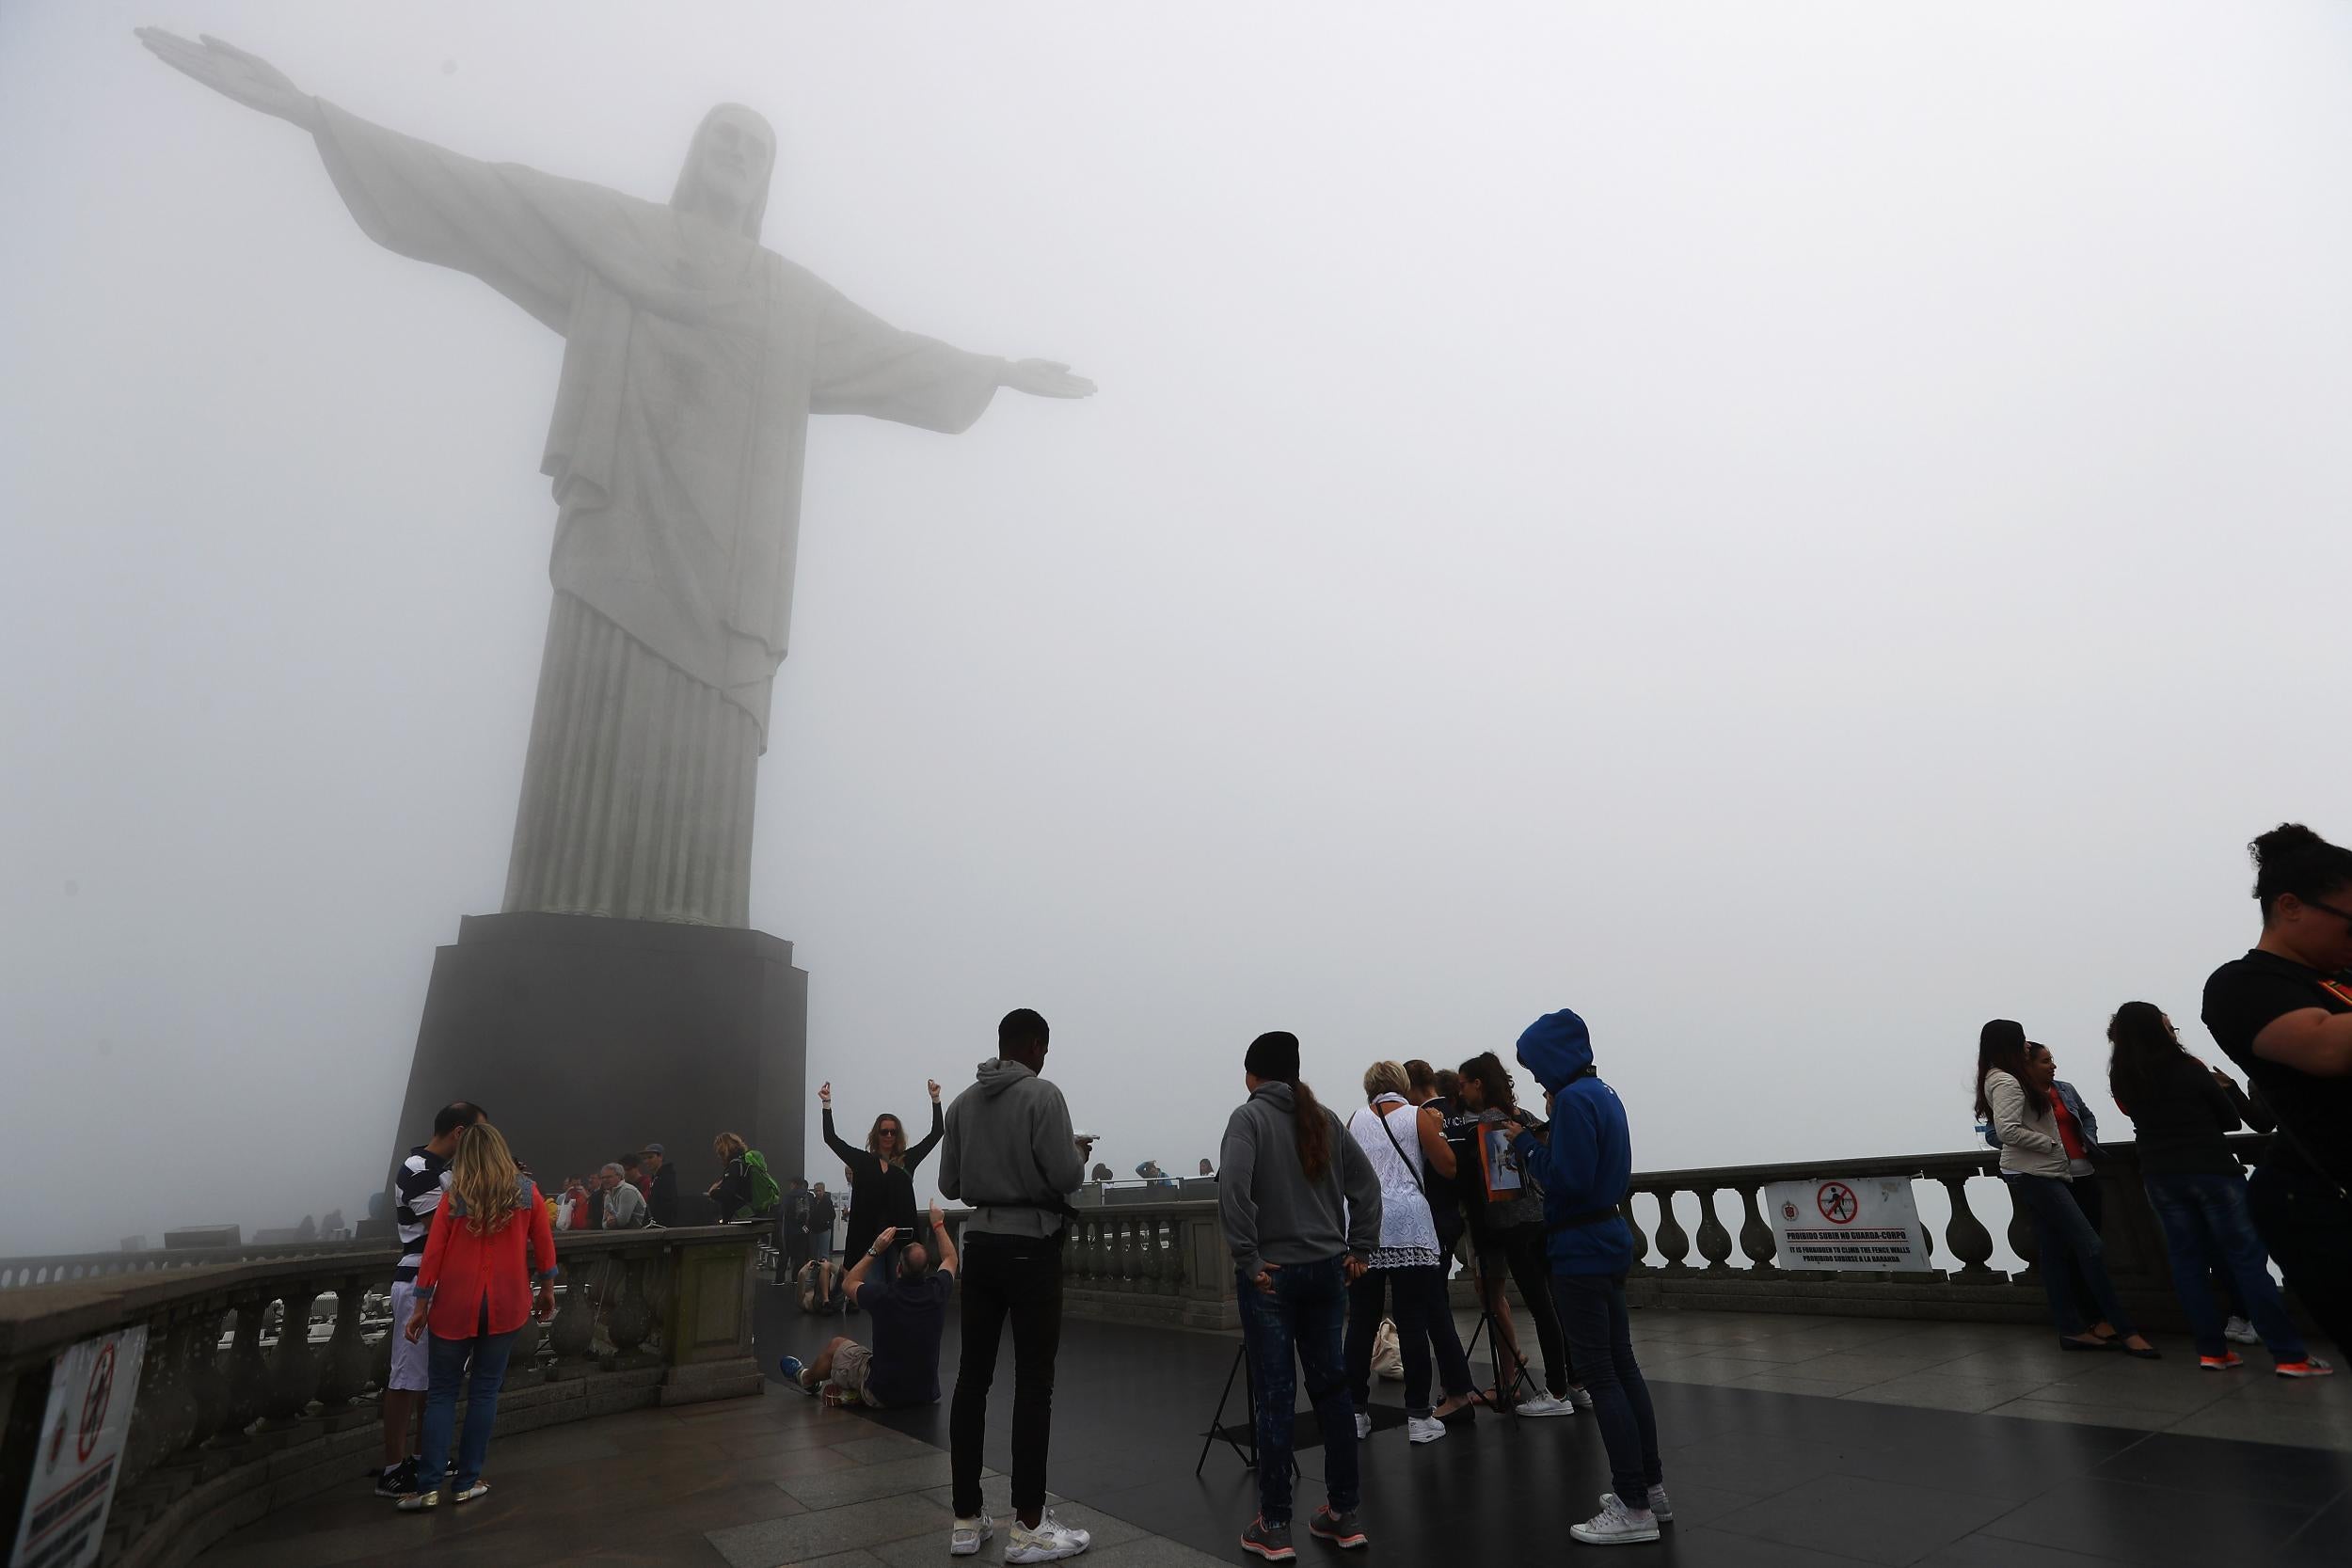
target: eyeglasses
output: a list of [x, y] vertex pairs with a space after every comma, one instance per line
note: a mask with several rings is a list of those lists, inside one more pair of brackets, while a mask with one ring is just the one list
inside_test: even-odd
[[2347, 911], [2323, 902], [2307, 898], [2302, 900], [2306, 906], [2335, 916], [2345, 921], [2348, 927], [2352, 927], [2352, 911]]

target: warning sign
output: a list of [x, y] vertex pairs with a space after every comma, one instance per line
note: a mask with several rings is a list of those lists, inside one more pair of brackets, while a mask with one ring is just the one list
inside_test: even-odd
[[1787, 1269], [1926, 1271], [1931, 1267], [1909, 1178], [1867, 1178], [1772, 1183], [1765, 1191], [1777, 1249], [1776, 1264]]
[[77, 1344], [58, 1355], [53, 1365], [42, 1431], [9, 1563], [12, 1568], [83, 1568], [97, 1561], [138, 1382], [147, 1329], [139, 1326]]

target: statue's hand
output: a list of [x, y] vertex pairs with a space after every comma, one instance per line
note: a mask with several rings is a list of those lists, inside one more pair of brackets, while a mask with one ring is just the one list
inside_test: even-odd
[[1036, 396], [1061, 398], [1083, 398], [1092, 395], [1097, 389], [1095, 384], [1087, 378], [1073, 374], [1066, 364], [1035, 358], [1009, 362], [1000, 378], [1000, 385]]
[[285, 74], [262, 58], [206, 35], [197, 43], [161, 28], [145, 27], [135, 30], [141, 43], [165, 63], [218, 92], [253, 109], [310, 129], [317, 117], [313, 99], [300, 91]]

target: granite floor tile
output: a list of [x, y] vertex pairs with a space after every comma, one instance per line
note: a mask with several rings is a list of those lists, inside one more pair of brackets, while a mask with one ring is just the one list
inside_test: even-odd
[[1866, 1477], [1831, 1473], [1718, 1518], [1713, 1528], [1882, 1564], [1906, 1564], [2000, 1516], [2010, 1506], [2004, 1500]]
[[2262, 1500], [2090, 1479], [2079, 1481], [2023, 1504], [1982, 1528], [1985, 1534], [2157, 1568], [2266, 1568], [2318, 1510], [2289, 1508]]
[[898, 1494], [855, 1504], [708, 1531], [707, 1538], [733, 1568], [771, 1568], [934, 1532], [944, 1539], [952, 1517], [946, 1509], [914, 1494]]

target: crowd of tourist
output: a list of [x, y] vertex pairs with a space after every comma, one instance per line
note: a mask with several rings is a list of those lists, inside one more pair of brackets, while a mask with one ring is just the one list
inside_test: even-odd
[[[1261, 1034], [1243, 1053], [1244, 1102], [1231, 1115], [1214, 1177], [1253, 1384], [1258, 1506], [1240, 1544], [1273, 1561], [1294, 1558], [1291, 1452], [1300, 1381], [1322, 1431], [1326, 1492], [1307, 1533], [1343, 1548], [1367, 1544], [1358, 1446], [1374, 1435], [1370, 1386], [1375, 1345], [1392, 1327], [1403, 1370], [1406, 1441], [1426, 1445], [1482, 1408], [1529, 1418], [1593, 1414], [1612, 1482], [1571, 1536], [1593, 1545], [1656, 1542], [1671, 1517], [1654, 1408], [1631, 1342], [1625, 1281], [1638, 1259], [1624, 1212], [1633, 1169], [1626, 1105], [1599, 1075], [1584, 1020], [1565, 1008], [1535, 1020], [1517, 1039], [1516, 1060], [1541, 1090], [1540, 1109], [1521, 1101], [1517, 1077], [1492, 1051], [1440, 1070], [1424, 1062], [1375, 1061], [1362, 1076], [1364, 1104], [1343, 1120], [1301, 1080], [1295, 1035]], [[979, 1487], [989, 1394], [1008, 1328], [1013, 1377], [1009, 1563], [1052, 1560], [1086, 1551], [1090, 1540], [1046, 1507], [1046, 1468], [1062, 1298], [1061, 1249], [1093, 1146], [1044, 1073], [1046, 1021], [1025, 1007], [1000, 1021], [996, 1053], [947, 1106], [932, 1082], [930, 1131], [912, 1146], [898, 1117], [877, 1116], [859, 1148], [835, 1132], [830, 1083], [819, 1088], [825, 1143], [844, 1162], [845, 1194], [796, 1176], [783, 1188], [739, 1134], [714, 1140], [721, 1174], [705, 1194], [723, 1220], [749, 1216], [776, 1228], [777, 1283], [796, 1282], [809, 1310], [864, 1312], [871, 1343], [835, 1335], [811, 1362], [783, 1361], [792, 1385], [831, 1403], [935, 1403], [948, 1308], [959, 1305], [961, 1351], [951, 1395], [951, 1555], [973, 1555], [996, 1535]], [[2136, 1131], [2139, 1166], [2201, 1368], [2226, 1372], [2244, 1366], [2233, 1344], [2264, 1344], [2281, 1377], [2324, 1377], [2268, 1265], [2330, 1339], [2352, 1334], [2352, 853], [2290, 823], [2254, 841], [2261, 941], [2207, 980], [2202, 1022], [2247, 1085], [2190, 1055], [2160, 1006], [2131, 1001], [2108, 1023], [2108, 1088]], [[530, 1313], [551, 1310], [552, 1230], [675, 1224], [676, 1173], [657, 1143], [545, 1200], [477, 1106], [454, 1102], [398, 1171], [393, 1365], [384, 1402], [384, 1489], [411, 1510], [476, 1497], [508, 1348]], [[1995, 1019], [1979, 1031], [1974, 1104], [2016, 1203], [2031, 1219], [2053, 1325], [2065, 1351], [2163, 1356], [2132, 1321], [2105, 1266], [2096, 1116], [2020, 1023]], [[1456, 1330], [1445, 1281], [1464, 1254], [1496, 1342], [1497, 1377], [1480, 1387]], [[936, 1150], [939, 1193], [966, 1209], [959, 1245], [938, 1206], [917, 1210], [914, 1173]], [[2273, 1134], [2250, 1179], [2225, 1136], [2244, 1126]], [[1540, 1383], [1528, 1364], [1504, 1282], [1515, 1283], [1543, 1363]], [[829, 1257], [835, 1221], [847, 1217], [846, 1272]], [[452, 1455], [454, 1404], [462, 1385], [469, 1409]]]

